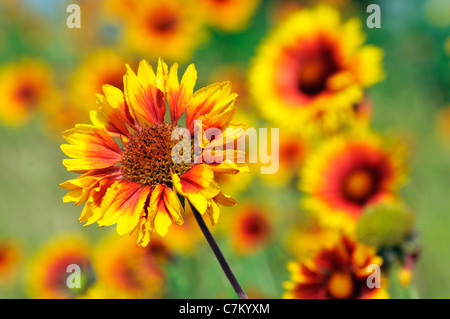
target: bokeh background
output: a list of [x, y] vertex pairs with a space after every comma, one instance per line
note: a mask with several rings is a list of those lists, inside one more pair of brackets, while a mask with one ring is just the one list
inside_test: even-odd
[[[447, 0], [345, 1], [255, 1], [241, 27], [219, 25], [220, 17], [213, 17], [213, 21], [189, 22], [193, 37], [179, 41], [181, 48], [160, 53], [157, 48], [141, 50], [147, 40], [141, 37], [140, 44], [126, 42], [138, 35], [125, 32], [131, 23], [114, 9], [114, 1], [76, 1], [44, 0], [16, 1], [0, 0], [0, 70], [25, 58], [41, 61], [52, 78], [48, 94], [40, 105], [26, 111], [20, 123], [3, 120], [0, 125], [0, 239], [17, 243], [16, 256], [12, 261], [15, 272], [5, 273], [0, 288], [0, 298], [27, 298], [41, 296], [29, 292], [30, 268], [36, 253], [46, 243], [61, 235], [80, 235], [93, 247], [110, 234], [114, 234], [114, 226], [99, 229], [96, 225], [85, 227], [77, 221], [82, 208], [61, 202], [65, 192], [57, 185], [73, 176], [61, 164], [64, 155], [60, 149], [62, 131], [87, 120], [87, 113], [95, 104], [92, 91], [100, 93], [93, 77], [102, 70], [111, 70], [119, 64], [122, 77], [126, 62], [135, 68], [139, 60], [146, 59], [155, 66], [159, 55], [169, 63], [180, 62], [180, 71], [193, 62], [198, 70], [197, 89], [218, 80], [230, 80], [241, 96], [236, 105], [244, 109], [243, 116], [258, 116], [251, 102], [247, 101], [246, 84], [248, 68], [260, 42], [289, 12], [321, 2], [335, 6], [345, 18], [358, 16], [364, 22], [368, 15], [366, 8], [372, 2], [381, 6], [381, 29], [369, 29], [362, 24], [368, 42], [384, 49], [383, 67], [387, 78], [367, 90], [373, 101], [372, 128], [384, 134], [398, 137], [408, 144], [409, 184], [401, 190], [401, 195], [416, 214], [416, 227], [421, 248], [411, 284], [406, 288], [398, 284], [395, 275], [391, 280], [390, 293], [393, 298], [450, 298], [450, 253], [449, 249], [450, 203], [448, 195], [450, 187], [450, 120], [450, 88], [450, 4]], [[286, 246], [289, 227], [304, 215], [298, 204], [300, 194], [293, 181], [287, 186], [275, 186], [257, 176], [237, 180], [233, 195], [244, 205], [253, 205], [267, 214], [272, 230], [260, 248], [243, 253], [233, 249], [233, 217], [238, 208], [224, 210], [214, 234], [237, 277], [250, 297], [280, 298], [283, 293], [282, 283], [290, 277], [285, 264], [293, 258]], [[164, 274], [163, 289], [156, 297], [175, 298], [233, 298], [234, 294], [208, 246], [200, 237], [192, 249], [169, 249], [172, 257], [161, 265]], [[81, 29], [70, 29], [66, 27], [67, 7], [72, 2], [81, 7]], [[199, 3], [192, 1], [184, 9], [193, 11], [192, 19], [201, 12]], [[8, 76], [0, 81], [0, 92], [12, 79]], [[8, 111], [9, 101], [3, 99], [0, 108]], [[172, 239], [179, 247], [186, 237]], [[105, 56], [93, 60], [103, 50]], [[27, 77], [33, 78], [33, 71], [29, 71]], [[183, 41], [198, 42], [186, 45]]]

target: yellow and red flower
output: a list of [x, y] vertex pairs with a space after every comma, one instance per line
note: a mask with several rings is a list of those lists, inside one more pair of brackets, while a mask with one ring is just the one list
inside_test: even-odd
[[337, 130], [342, 123], [351, 122], [354, 115], [353, 106], [363, 100], [366, 88], [380, 81], [383, 77], [381, 62], [383, 53], [380, 48], [370, 45], [363, 45], [365, 36], [361, 30], [361, 23], [356, 17], [342, 23], [338, 10], [322, 5], [311, 9], [303, 9], [291, 15], [284, 21], [262, 42], [252, 63], [249, 76], [250, 92], [263, 116], [274, 123], [290, 128], [313, 133], [325, 131], [326, 132]]
[[120, 296], [122, 294], [136, 298], [154, 298], [160, 296], [165, 278], [164, 273], [149, 249], [136, 246], [135, 241], [132, 237], [119, 237], [114, 235], [103, 238], [94, 250], [93, 259], [93, 265], [98, 283], [102, 286], [109, 288]]
[[15, 127], [26, 124], [40, 107], [42, 107], [43, 103], [48, 103], [54, 91], [51, 68], [44, 61], [29, 58], [7, 64], [1, 67], [0, 72], [0, 121], [6, 125]]
[[258, 7], [260, 0], [248, 0], [244, 1], [234, 0], [200, 0], [198, 3], [199, 8], [206, 22], [210, 25], [221, 30], [229, 32], [235, 32], [242, 31], [247, 25], [250, 19]]
[[347, 237], [342, 237], [332, 248], [325, 248], [317, 253], [312, 259], [302, 262], [292, 262], [288, 263], [288, 269], [291, 275], [290, 281], [285, 282], [284, 286], [286, 290], [283, 297], [287, 299], [380, 299], [389, 298], [385, 285], [385, 281], [380, 279], [381, 283], [381, 287], [376, 287], [370, 288], [367, 284], [367, 279], [371, 276], [373, 271], [369, 266], [374, 265], [381, 267], [383, 261], [382, 258], [376, 255], [376, 249], [356, 242]]
[[299, 188], [308, 195], [302, 200], [303, 207], [317, 215], [321, 223], [333, 227], [352, 229], [365, 207], [369, 205], [397, 197], [397, 191], [404, 183], [406, 179], [405, 164], [405, 151], [403, 144], [392, 143], [370, 132], [365, 131], [344, 136], [337, 136], [327, 141], [309, 156], [301, 170]]
[[16, 240], [4, 238], [0, 242], [0, 283], [9, 283], [16, 278], [22, 259], [22, 248]]
[[[64, 236], [55, 238], [43, 245], [37, 252], [30, 264], [27, 276], [28, 290], [30, 297], [40, 299], [61, 299], [74, 298], [81, 294], [90, 284], [92, 280], [91, 255], [90, 247], [84, 238], [77, 236]], [[72, 274], [68, 270], [68, 265], [77, 265], [80, 267], [81, 283], [81, 288], [72, 288], [67, 285], [68, 276]]]
[[[234, 104], [237, 95], [230, 92], [230, 82], [217, 83], [193, 92], [197, 75], [194, 65], [189, 65], [179, 84], [177, 75], [178, 65], [174, 64], [170, 69], [160, 58], [156, 74], [146, 61], [141, 61], [137, 76], [129, 66], [124, 79], [124, 92], [108, 84], [103, 87], [104, 95], [98, 95], [99, 109], [91, 112], [92, 125], [82, 124], [64, 132], [63, 136], [69, 143], [60, 147], [71, 158], [62, 161], [66, 168], [82, 175], [59, 185], [70, 192], [64, 197], [63, 202], [75, 202], [75, 206], [86, 203], [79, 219], [87, 225], [97, 222], [99, 226], [117, 225], [117, 234], [122, 235], [136, 231], [138, 244], [145, 247], [149, 242], [151, 233], [155, 232], [164, 237], [172, 223], [183, 225], [183, 207], [180, 196], [188, 206], [187, 200], [202, 214], [207, 213], [214, 225], [219, 216], [219, 205], [230, 206], [236, 204], [235, 200], [223, 194], [215, 179], [216, 174], [235, 174], [247, 168], [236, 160], [245, 155], [238, 151], [227, 153], [226, 146], [235, 141], [235, 135], [227, 137], [225, 133], [211, 141], [204, 139], [202, 145], [196, 145], [202, 150], [215, 151], [215, 161], [205, 157], [205, 153], [194, 155], [192, 143], [195, 125], [201, 120], [201, 127], [195, 126], [201, 134], [210, 127], [221, 131], [230, 126], [235, 109]], [[184, 114], [188, 141], [172, 139], [180, 118]], [[179, 142], [190, 154], [171, 153], [173, 148]], [[170, 111], [170, 122], [165, 122], [167, 101]]]
[[195, 1], [189, 0], [154, 0], [152, 1], [140, 1], [137, 9], [130, 15], [125, 14], [122, 28], [124, 45], [132, 52], [136, 52], [140, 54], [144, 54], [150, 58], [155, 59], [162, 55], [167, 60], [184, 62], [190, 58], [199, 44], [203, 42], [206, 36], [202, 19], [197, 10]]

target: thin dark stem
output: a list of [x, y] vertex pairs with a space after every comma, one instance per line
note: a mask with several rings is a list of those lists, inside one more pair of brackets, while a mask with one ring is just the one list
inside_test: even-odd
[[239, 283], [233, 273], [222, 253], [204, 221], [203, 218], [196, 208], [189, 202], [191, 208], [195, 218], [199, 226], [207, 241], [214, 253], [224, 272], [237, 295], [241, 299], [249, 299], [245, 293], [242, 289]]

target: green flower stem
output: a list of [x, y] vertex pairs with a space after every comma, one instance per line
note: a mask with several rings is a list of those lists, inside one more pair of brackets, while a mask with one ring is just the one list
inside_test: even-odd
[[217, 244], [208, 228], [203, 219], [203, 218], [196, 208], [189, 202], [190, 207], [199, 226], [207, 241], [214, 253], [223, 270], [229, 281], [236, 293], [239, 299], [249, 299], [245, 293], [242, 289], [239, 283], [233, 273]]

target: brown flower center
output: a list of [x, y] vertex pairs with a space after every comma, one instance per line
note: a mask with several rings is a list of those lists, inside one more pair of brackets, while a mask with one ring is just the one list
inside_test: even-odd
[[162, 123], [163, 124], [150, 125], [145, 127], [139, 132], [133, 135], [124, 146], [123, 151], [121, 164], [123, 171], [125, 177], [131, 181], [152, 187], [152, 188], [159, 184], [171, 186], [171, 172], [179, 175], [188, 171], [191, 167], [190, 163], [184, 163], [182, 160], [183, 156], [182, 151], [184, 148], [182, 147], [179, 154], [175, 154], [174, 159], [172, 159], [172, 148], [178, 143], [190, 143], [184, 147], [191, 149], [191, 161], [192, 159], [192, 149], [190, 141], [176, 140], [172, 140], [171, 136], [176, 126], [172, 124]]

